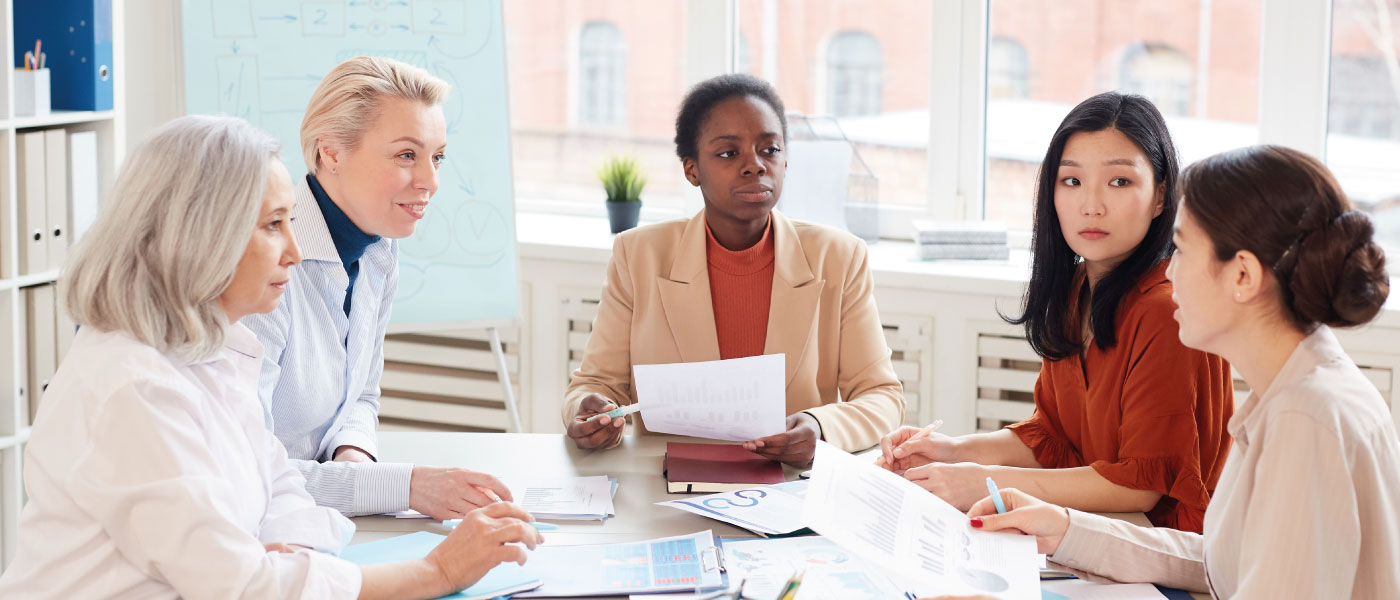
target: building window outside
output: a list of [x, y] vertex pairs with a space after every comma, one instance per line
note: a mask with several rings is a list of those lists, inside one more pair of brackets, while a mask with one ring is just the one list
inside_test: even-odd
[[995, 37], [989, 40], [987, 66], [987, 95], [989, 99], [1021, 99], [1029, 96], [1029, 72], [1027, 52], [1022, 44], [1013, 39], [1002, 37]]
[[625, 71], [626, 61], [625, 46], [620, 30], [609, 22], [590, 22], [583, 26], [579, 37], [578, 110], [578, 122], [582, 125], [604, 126], [613, 127], [623, 125], [625, 116]]
[[[1400, 256], [1400, 96], [1400, 0], [1337, 0], [1333, 7], [1333, 22], [1326, 161], [1347, 195], [1357, 208], [1369, 214], [1376, 228], [1376, 237], [1391, 257]], [[1393, 273], [1400, 273], [1400, 260], [1390, 260], [1387, 265]]]
[[1151, 44], [1135, 44], [1126, 51], [1121, 66], [1119, 79], [1121, 91], [1143, 95], [1152, 101], [1165, 116], [1185, 116], [1190, 114], [1192, 85], [1194, 78], [1191, 61], [1180, 51], [1167, 46]]
[[872, 115], [881, 113], [884, 60], [880, 43], [875, 37], [867, 33], [854, 31], [844, 31], [836, 34], [829, 42], [826, 55], [827, 74], [826, 83], [826, 111], [837, 117], [848, 117]]

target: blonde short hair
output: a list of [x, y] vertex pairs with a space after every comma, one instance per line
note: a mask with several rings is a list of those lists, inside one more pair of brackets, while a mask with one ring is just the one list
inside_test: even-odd
[[74, 321], [101, 331], [120, 331], [167, 354], [189, 359], [206, 359], [222, 348], [227, 317], [217, 299], [231, 282], [260, 215], [269, 167], [279, 151], [278, 140], [244, 121], [233, 117], [188, 116], [169, 121], [129, 153], [98, 219], [69, 255], [60, 281], [61, 297]]
[[347, 150], [354, 150], [376, 118], [386, 97], [418, 101], [433, 106], [443, 104], [451, 88], [446, 82], [423, 69], [390, 58], [361, 56], [341, 62], [325, 76], [313, 93], [301, 125], [300, 136], [306, 167], [311, 174], [318, 175], [320, 166], [319, 146], [322, 141], [333, 141]]

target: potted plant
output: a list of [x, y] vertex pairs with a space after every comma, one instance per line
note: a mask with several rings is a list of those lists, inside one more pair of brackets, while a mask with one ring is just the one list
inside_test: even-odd
[[606, 203], [612, 233], [616, 234], [637, 226], [641, 204], [639, 195], [646, 183], [646, 178], [642, 175], [640, 167], [634, 158], [625, 156], [612, 156], [599, 168], [597, 174], [606, 192]]

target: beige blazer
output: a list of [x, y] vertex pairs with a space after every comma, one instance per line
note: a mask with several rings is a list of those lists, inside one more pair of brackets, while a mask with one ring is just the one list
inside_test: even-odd
[[[874, 297], [866, 243], [845, 232], [824, 226], [790, 221], [774, 210], [775, 266], [764, 354], [785, 353], [786, 407], [789, 415], [804, 410], [818, 419], [825, 440], [848, 451], [867, 448], [902, 423], [905, 404], [901, 385], [893, 371]], [[720, 359], [708, 273], [704, 214], [704, 210], [692, 218], [644, 226], [616, 237], [599, 308], [580, 368], [574, 371], [562, 412], [566, 426], [574, 417], [582, 398], [596, 392], [623, 406], [637, 401], [631, 378], [631, 365], [710, 361]], [[641, 418], [633, 422], [645, 432]]]

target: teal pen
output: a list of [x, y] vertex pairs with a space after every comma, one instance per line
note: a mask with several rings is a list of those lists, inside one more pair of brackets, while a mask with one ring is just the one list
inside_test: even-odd
[[1005, 505], [998, 489], [992, 478], [990, 476], [986, 478], [987, 488], [997, 510], [998, 514], [1003, 514], [1007, 512]]
[[555, 531], [559, 529], [559, 526], [554, 524], [538, 522], [527, 522], [527, 524], [533, 527], [537, 530], [542, 531]]

